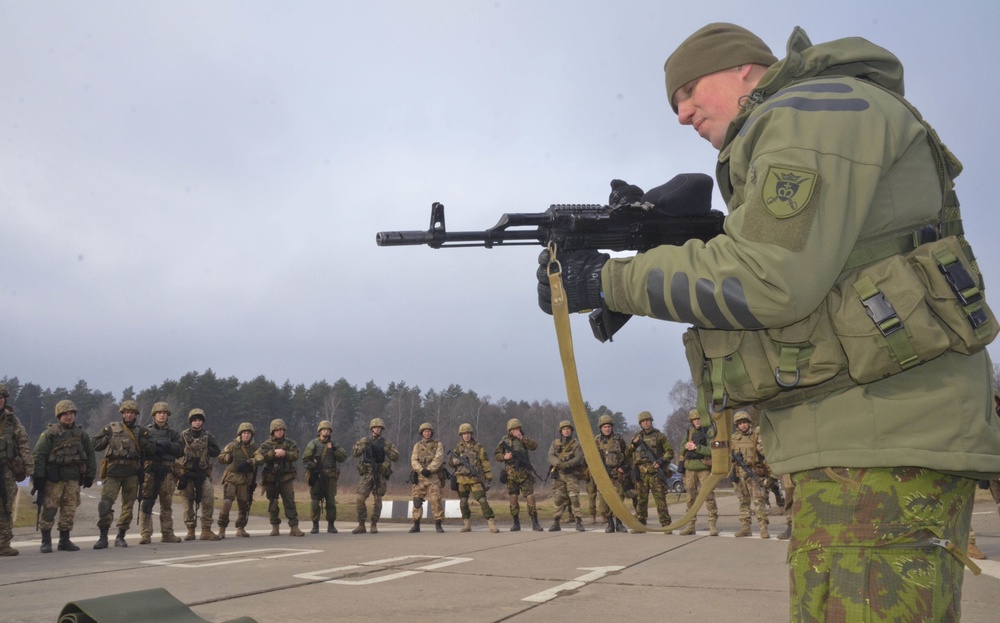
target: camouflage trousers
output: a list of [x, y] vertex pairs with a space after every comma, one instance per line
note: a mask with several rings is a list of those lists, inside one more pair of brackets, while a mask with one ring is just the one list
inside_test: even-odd
[[55, 482], [46, 482], [42, 513], [39, 523], [40, 530], [44, 531], [51, 530], [55, 524], [56, 513], [59, 513], [58, 530], [63, 531], [69, 531], [73, 530], [76, 510], [79, 505], [81, 485], [78, 480], [64, 480]]
[[4, 470], [0, 486], [3, 486], [6, 492], [6, 501], [0, 514], [0, 549], [8, 547], [13, 537], [13, 509], [16, 498], [19, 492], [16, 482], [12, 478], [8, 476], [8, 472]]
[[317, 478], [315, 483], [310, 486], [310, 519], [314, 522], [320, 521], [321, 517], [325, 512], [326, 521], [331, 523], [336, 521], [337, 514], [336, 499], [339, 478], [327, 475], [325, 479], [321, 479]]
[[[616, 476], [612, 475], [610, 479], [618, 496], [624, 500], [625, 496], [624, 486], [622, 480]], [[612, 514], [609, 506], [603, 496], [596, 496], [597, 504], [600, 514], [606, 517]]]
[[201, 500], [196, 517], [196, 488], [193, 481], [189, 482], [182, 492], [184, 503], [183, 517], [185, 526], [189, 529], [195, 529], [200, 516], [202, 529], [210, 529], [212, 525], [214, 512], [214, 487], [210, 478], [206, 477], [202, 482], [202, 491]]
[[[159, 514], [161, 535], [173, 535], [172, 502], [177, 483], [176, 477], [170, 471], [164, 476], [158, 492], [154, 488], [155, 479], [152, 473], [147, 472], [143, 485], [143, 500], [140, 504], [151, 508], [150, 500], [159, 502]], [[140, 533], [148, 538], [152, 533], [152, 513], [144, 513], [140, 508]]]
[[372, 521], [377, 523], [381, 515], [382, 503], [382, 498], [385, 494], [387, 488], [387, 484], [384, 478], [380, 478], [378, 484], [371, 473], [362, 475], [357, 488], [356, 502], [358, 521], [360, 523], [365, 523], [367, 516], [367, 511], [366, 502], [369, 495], [373, 496], [372, 517]]
[[460, 504], [461, 515], [463, 519], [471, 519], [471, 509], [469, 503], [470, 494], [479, 504], [484, 518], [488, 520], [494, 518], [494, 512], [490, 506], [486, 497], [486, 493], [482, 484], [477, 481], [473, 483], [465, 483], [460, 480], [458, 486], [458, 492]]
[[247, 525], [249, 509], [249, 493], [248, 486], [244, 484], [223, 483], [223, 500], [218, 519], [218, 524], [220, 528], [226, 528], [230, 522], [230, 510], [234, 501], [237, 503], [238, 511], [238, 515], [235, 525], [238, 528], [243, 528]]
[[559, 472], [553, 480], [552, 488], [553, 494], [554, 509], [553, 520], [560, 521], [564, 513], [568, 513], [570, 521], [582, 516], [579, 495], [580, 481], [575, 475]]
[[412, 517], [413, 521], [419, 521], [423, 515], [423, 504], [425, 499], [429, 499], [434, 521], [440, 521], [444, 519], [444, 506], [442, 500], [442, 477], [437, 473], [432, 473], [431, 477], [426, 477], [421, 474], [417, 474], [417, 483], [412, 486], [413, 506]]
[[649, 496], [652, 495], [657, 511], [659, 521], [661, 526], [665, 526], [671, 524], [671, 519], [666, 498], [667, 491], [666, 486], [654, 468], [649, 464], [649, 471], [642, 470], [645, 465], [639, 465], [638, 476], [636, 480], [636, 519], [643, 524], [647, 521]]
[[138, 492], [138, 475], [119, 477], [108, 476], [103, 483], [100, 501], [98, 505], [99, 518], [97, 524], [98, 528], [104, 530], [109, 529], [113, 522], [114, 516], [113, 506], [117, 499], [121, 496], [121, 508], [117, 528], [121, 530], [128, 530], [132, 522], [135, 503]]
[[793, 479], [789, 474], [781, 475], [781, 483], [784, 490], [785, 503], [783, 508], [786, 519], [786, 523], [789, 528], [792, 524], [793, 513], [792, 510], [794, 501], [795, 487]]
[[[711, 469], [699, 470], [688, 470], [684, 472], [683, 481], [688, 498], [686, 509], [691, 509], [703, 485], [711, 474]], [[718, 508], [715, 497], [714, 490], [707, 498], [705, 504], [709, 514], [709, 520], [710, 524], [714, 524], [717, 520], [718, 516]], [[696, 517], [690, 522], [694, 525]]]
[[959, 621], [961, 592], [964, 575], [963, 563], [952, 551], [965, 555], [976, 481], [920, 468], [898, 468], [859, 469], [823, 468], [792, 474], [797, 491], [788, 559], [790, 570], [790, 617], [792, 622], [850, 621]]
[[269, 523], [273, 526], [280, 525], [279, 504], [279, 498], [289, 527], [298, 527], [298, 518], [294, 495], [294, 478], [279, 482], [270, 482], [263, 487], [268, 500], [268, 507]]
[[592, 517], [596, 516], [598, 506], [597, 501], [598, 493], [596, 483], [593, 478], [588, 478], [586, 485], [586, 490], [588, 498], [588, 514]]
[[758, 526], [765, 527], [769, 524], [767, 508], [768, 491], [747, 475], [741, 468], [737, 468], [737, 479], [734, 485], [735, 492], [739, 501], [739, 519], [742, 526], [749, 527], [751, 523], [751, 506], [755, 510]]
[[519, 495], [523, 495], [526, 498], [529, 517], [537, 517], [537, 510], [535, 502], [534, 493], [535, 476], [531, 471], [525, 470], [512, 469], [507, 471], [507, 482], [506, 486], [510, 501], [509, 506], [511, 517], [518, 517], [520, 512]]

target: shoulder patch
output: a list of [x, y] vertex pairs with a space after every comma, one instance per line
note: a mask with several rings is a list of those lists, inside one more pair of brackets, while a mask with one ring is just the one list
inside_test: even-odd
[[775, 166], [770, 166], [765, 179], [761, 187], [761, 197], [764, 207], [776, 218], [781, 219], [788, 218], [797, 214], [808, 204], [813, 192], [817, 185], [818, 173], [815, 171]]

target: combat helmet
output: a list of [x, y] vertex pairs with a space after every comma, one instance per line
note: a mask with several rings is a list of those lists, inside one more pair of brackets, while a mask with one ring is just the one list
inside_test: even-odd
[[249, 422], [244, 422], [239, 425], [237, 432], [238, 438], [241, 434], [241, 433], [245, 431], [249, 431], [253, 435], [255, 432], [254, 426]]
[[132, 411], [138, 414], [140, 410], [139, 406], [137, 402], [133, 400], [126, 400], [122, 402], [118, 413], [123, 413], [126, 411]]
[[269, 433], [273, 434], [273, 432], [280, 429], [284, 430], [287, 429], [285, 422], [281, 418], [276, 418], [271, 421], [269, 429]]
[[572, 428], [570, 429], [575, 430], [573, 423], [571, 420], [561, 420], [558, 427], [560, 431], [564, 428], [567, 427]]
[[332, 434], [333, 427], [332, 423], [328, 420], [324, 420], [319, 422], [316, 432], [319, 433], [324, 429], [329, 429]]
[[462, 423], [459, 427], [459, 434], [469, 433], [472, 434], [475, 432], [471, 424], [467, 423]]
[[371, 419], [369, 426], [369, 430], [376, 427], [380, 427], [384, 429], [386, 428], [384, 421], [380, 418], [376, 418]]
[[204, 410], [197, 408], [190, 410], [188, 417], [189, 423], [195, 419], [199, 418], [203, 421], [206, 421]]
[[648, 411], [643, 411], [638, 414], [638, 422], [641, 424], [643, 421], [648, 420], [652, 421], [654, 416]]
[[689, 421], [692, 421], [696, 419], [700, 419], [702, 417], [700, 412], [697, 409], [693, 409], [689, 411]]
[[55, 417], [59, 418], [62, 414], [70, 412], [76, 413], [78, 410], [75, 404], [70, 400], [60, 400], [55, 407]]
[[742, 421], [746, 421], [752, 425], [752, 420], [748, 412], [742, 410], [737, 412], [734, 416], [734, 424], [738, 424]]
[[510, 432], [510, 431], [519, 428], [523, 428], [521, 423], [518, 418], [513, 418], [508, 421], [507, 426], [507, 431]]
[[162, 411], [167, 413], [168, 417], [172, 414], [170, 410], [169, 406], [167, 402], [155, 402], [151, 410], [151, 414], [155, 415], [157, 413]]
[[613, 425], [613, 418], [609, 415], [602, 415], [598, 421], [598, 426], [599, 428], [606, 424]]
[[423, 422], [420, 426], [418, 430], [418, 434], [422, 434], [424, 430], [431, 430], [433, 434], [434, 430], [434, 429], [432, 425], [428, 422]]

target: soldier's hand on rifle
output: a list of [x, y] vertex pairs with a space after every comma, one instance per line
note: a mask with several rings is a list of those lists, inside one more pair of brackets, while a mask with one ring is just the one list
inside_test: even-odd
[[162, 454], [170, 450], [170, 444], [169, 440], [162, 438], [155, 440], [156, 452], [158, 454]]
[[425, 468], [423, 469], [422, 469], [420, 473], [426, 478], [430, 478], [432, 474], [432, 473], [429, 469]]
[[31, 480], [32, 488], [31, 486], [30, 494], [35, 494], [36, 492], [40, 492], [44, 491], [44, 478], [39, 478], [32, 475]]
[[[601, 270], [606, 262], [610, 259], [610, 255], [593, 250], [582, 250], [566, 253], [558, 253], [557, 259], [561, 267], [563, 284], [566, 294], [569, 311], [571, 313], [594, 309], [600, 309], [603, 305]], [[548, 277], [549, 273], [550, 256], [547, 249], [541, 252], [538, 258], [539, 267], [536, 272], [539, 307], [548, 314], [552, 314], [551, 293]]]
[[253, 465], [251, 460], [245, 460], [239, 464], [236, 468], [236, 472], [247, 473], [253, 471]]
[[83, 488], [91, 488], [93, 484], [94, 479], [91, 477], [85, 477], [83, 481]]
[[618, 207], [640, 201], [644, 194], [643, 190], [639, 187], [619, 179], [613, 179], [610, 183], [612, 189], [609, 198], [609, 207]]

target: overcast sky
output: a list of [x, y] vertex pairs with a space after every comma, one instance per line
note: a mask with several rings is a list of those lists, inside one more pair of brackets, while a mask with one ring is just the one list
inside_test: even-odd
[[[957, 184], [969, 235], [991, 285], [1000, 281], [1000, 254], [994, 249], [997, 124], [992, 109], [1000, 99], [996, 69], [1000, 2], [854, 1], [812, 5], [796, 2], [545, 1], [357, 0], [350, 2], [0, 2], [0, 317], [3, 329], [0, 373], [51, 387], [71, 387], [80, 379], [117, 396], [129, 385], [140, 390], [191, 371], [310, 384], [316, 380], [410, 384], [440, 390], [453, 382], [491, 398], [566, 401], [552, 320], [537, 309], [535, 290], [536, 246], [486, 249], [378, 248], [376, 231], [426, 229], [432, 201], [444, 202], [450, 230], [483, 230], [505, 212], [545, 211], [551, 203], [604, 203], [615, 176], [648, 188], [688, 170], [713, 173], [716, 152], [670, 112], [663, 83], [662, 62], [681, 40], [708, 21], [735, 21], [760, 34], [780, 59], [793, 26], [801, 25], [815, 42], [860, 35], [889, 49], [904, 62], [907, 94], [967, 167]], [[610, 345], [595, 342], [582, 315], [573, 322], [584, 399], [632, 415], [650, 409], [662, 424], [671, 385], [688, 377], [679, 324], [633, 319]]]

